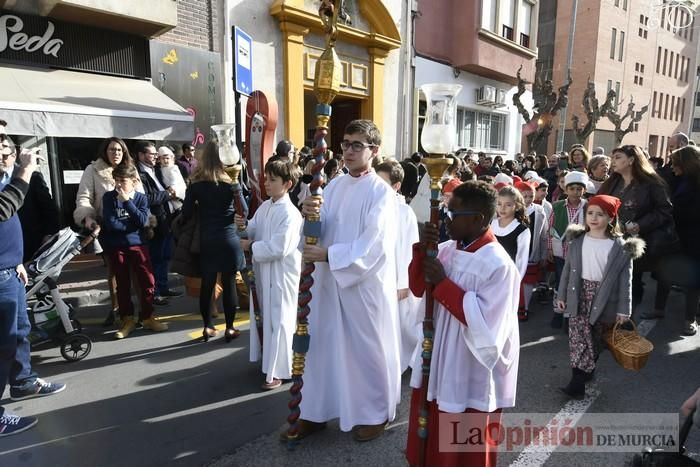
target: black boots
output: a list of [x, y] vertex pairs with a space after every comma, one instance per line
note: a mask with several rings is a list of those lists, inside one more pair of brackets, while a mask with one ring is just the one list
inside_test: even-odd
[[563, 393], [572, 398], [578, 400], [582, 400], [585, 396], [585, 383], [591, 380], [593, 375], [577, 368], [572, 368], [572, 377], [567, 386], [559, 388]]

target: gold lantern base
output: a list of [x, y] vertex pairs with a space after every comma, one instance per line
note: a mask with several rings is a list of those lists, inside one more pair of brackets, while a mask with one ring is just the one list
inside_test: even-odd
[[442, 187], [440, 182], [446, 170], [453, 163], [452, 158], [446, 157], [442, 154], [432, 154], [428, 157], [422, 159], [422, 161], [425, 165], [431, 181], [430, 190], [440, 190]]

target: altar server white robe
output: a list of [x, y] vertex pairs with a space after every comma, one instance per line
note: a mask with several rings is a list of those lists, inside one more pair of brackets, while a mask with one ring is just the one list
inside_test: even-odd
[[[491, 412], [499, 408], [513, 407], [515, 402], [519, 353], [519, 330], [517, 316], [520, 282], [520, 276], [513, 262], [501, 245], [496, 242], [488, 243], [472, 253], [457, 249], [454, 240], [440, 244], [438, 257], [445, 269], [446, 275], [465, 292], [462, 305], [466, 326], [457, 319], [442, 305], [436, 301], [434, 314], [435, 328], [427, 400], [437, 402], [439, 410], [452, 413], [460, 413], [469, 408], [485, 412]], [[416, 349], [410, 386], [420, 388], [422, 378], [420, 352]]]
[[[298, 249], [300, 238], [300, 231], [303, 220], [298, 210], [291, 201], [287, 194], [275, 202], [267, 200], [259, 207], [247, 228], [249, 238], [253, 240], [252, 253], [258, 300], [261, 310], [263, 334], [262, 357], [262, 370], [266, 375], [266, 381], [271, 382], [274, 378], [287, 379], [291, 377], [292, 353], [292, 341], [296, 325], [298, 287], [301, 270], [301, 253]], [[261, 354], [259, 338], [256, 331], [252, 296], [250, 301], [250, 361], [259, 361]]]
[[344, 176], [333, 181], [324, 192], [324, 202], [321, 209], [322, 231], [320, 244], [328, 249], [328, 262], [316, 262], [309, 319], [310, 348], [307, 356], [300, 418], [319, 423], [339, 417], [341, 430], [350, 431], [355, 425], [374, 425], [393, 420], [400, 397], [399, 328], [397, 312], [397, 289], [395, 255], [397, 205], [394, 191], [378, 176], [372, 172], [360, 177]]
[[[411, 207], [407, 205], [403, 196], [397, 195], [398, 211], [398, 230], [399, 234], [396, 243], [397, 285], [397, 290], [408, 289], [409, 285], [408, 278], [408, 268], [412, 257], [413, 245], [419, 241], [418, 226], [417, 219]], [[401, 354], [400, 363], [401, 371], [405, 371], [411, 363], [412, 356], [417, 343], [422, 337], [422, 323], [419, 310], [420, 300], [409, 292], [408, 296], [398, 302], [401, 343]]]

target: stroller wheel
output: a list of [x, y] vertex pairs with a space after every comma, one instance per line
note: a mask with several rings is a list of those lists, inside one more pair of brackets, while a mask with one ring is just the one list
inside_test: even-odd
[[78, 361], [86, 357], [90, 353], [92, 345], [89, 337], [83, 334], [78, 333], [67, 336], [63, 341], [60, 348], [61, 354], [66, 361]]

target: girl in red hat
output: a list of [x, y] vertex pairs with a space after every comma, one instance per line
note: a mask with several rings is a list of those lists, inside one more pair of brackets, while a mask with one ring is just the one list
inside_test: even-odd
[[572, 376], [568, 385], [559, 389], [573, 399], [583, 399], [585, 395], [585, 383], [591, 380], [602, 345], [602, 334], [618, 321], [623, 322], [628, 320], [631, 314], [631, 303], [632, 289], [631, 285], [632, 261], [644, 253], [644, 241], [638, 238], [623, 239], [617, 220], [617, 213], [621, 203], [618, 198], [606, 195], [597, 195], [588, 200], [585, 216], [585, 227], [574, 224], [569, 226], [566, 233], [568, 252], [558, 291], [557, 307], [569, 317], [569, 345]]

